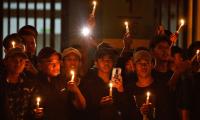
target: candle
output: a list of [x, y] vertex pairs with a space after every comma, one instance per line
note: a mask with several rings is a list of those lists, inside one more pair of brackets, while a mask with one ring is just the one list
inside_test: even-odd
[[124, 22], [126, 29], [126, 33], [129, 33], [129, 26], [127, 21]]
[[37, 108], [39, 108], [41, 99], [42, 98], [38, 97], [37, 96], [36, 101]]
[[148, 91], [146, 95], [147, 95], [146, 100], [146, 104], [149, 104], [150, 92]]
[[180, 30], [185, 23], [185, 22], [182, 18], [180, 21], [180, 25], [177, 31], [175, 32], [178, 33], [179, 33]]
[[73, 82], [74, 82], [75, 73], [72, 69], [71, 72], [70, 72], [72, 76], [70, 81]]
[[194, 61], [196, 57], [198, 57], [200, 50], [197, 50], [195, 55], [194, 55], [190, 61], [193, 62]]
[[109, 96], [112, 96], [112, 89], [113, 85], [110, 81], [109, 85], [110, 89], [109, 90]]
[[12, 41], [11, 43], [13, 48], [15, 48], [15, 43], [16, 45], [15, 41]]
[[97, 2], [95, 1], [93, 1], [93, 7], [92, 14], [94, 17], [96, 8]]

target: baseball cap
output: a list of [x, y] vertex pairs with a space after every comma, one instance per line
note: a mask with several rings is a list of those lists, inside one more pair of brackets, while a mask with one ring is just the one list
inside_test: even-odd
[[152, 57], [150, 53], [151, 52], [149, 52], [145, 50], [142, 50], [135, 52], [133, 56], [133, 59], [134, 63], [139, 62], [137, 61], [144, 60], [152, 62], [150, 61], [152, 61]]
[[62, 56], [63, 58], [71, 53], [74, 53], [75, 54], [81, 59], [82, 56], [78, 49], [71, 47], [64, 49], [62, 53]]

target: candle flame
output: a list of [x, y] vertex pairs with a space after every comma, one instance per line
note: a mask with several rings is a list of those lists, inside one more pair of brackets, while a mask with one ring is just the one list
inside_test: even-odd
[[126, 21], [124, 22], [125, 26], [128, 26], [128, 22]]
[[15, 41], [12, 41], [11, 43], [13, 48], [15, 48], [15, 43], [16, 45]]
[[96, 6], [97, 4], [97, 2], [95, 1], [93, 1], [93, 5]]
[[180, 22], [180, 23], [182, 27], [185, 23], [184, 19], [181, 19]]
[[82, 31], [83, 36], [88, 36], [90, 33], [91, 32], [89, 28], [87, 27], [83, 27], [81, 33]]
[[148, 98], [150, 96], [150, 92], [148, 90], [147, 95]]
[[199, 54], [200, 50], [198, 50], [197, 49], [196, 54]]
[[110, 81], [109, 86], [111, 89], [113, 86], [113, 85]]
[[42, 98], [38, 97], [36, 99], [38, 104], [41, 100], [41, 99]]

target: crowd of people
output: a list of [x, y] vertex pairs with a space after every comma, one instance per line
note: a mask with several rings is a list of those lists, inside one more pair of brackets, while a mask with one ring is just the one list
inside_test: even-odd
[[[135, 50], [131, 49], [132, 40], [130, 34], [126, 33], [123, 39], [124, 47], [120, 52], [108, 43], [102, 42], [96, 46], [92, 60], [86, 59], [89, 55], [87, 49], [80, 49], [80, 46], [75, 45], [67, 47], [60, 53], [50, 47], [43, 47], [36, 56], [36, 41], [38, 33], [35, 27], [29, 25], [25, 25], [16, 33], [8, 35], [3, 41], [5, 56], [0, 64], [0, 115], [2, 120], [30, 120], [34, 119], [45, 120], [78, 120], [82, 119], [87, 120], [196, 120], [199, 118], [200, 98], [199, 90], [200, 92], [200, 62], [199, 55], [195, 52], [200, 49], [200, 41], [194, 41], [186, 51], [178, 46], [171, 46], [171, 43], [175, 43], [178, 37], [175, 33], [167, 33], [166, 30], [162, 31], [157, 31], [148, 48], [142, 47], [135, 48]], [[93, 63], [90, 65], [85, 66], [87, 63]], [[148, 91], [150, 96], [145, 95]]]

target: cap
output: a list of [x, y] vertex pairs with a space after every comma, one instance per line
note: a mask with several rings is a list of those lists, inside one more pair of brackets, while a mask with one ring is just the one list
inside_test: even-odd
[[14, 48], [10, 50], [9, 50], [5, 57], [5, 59], [7, 59], [11, 57], [20, 56], [26, 59], [27, 58], [28, 58], [26, 54], [25, 55], [24, 51], [21, 50], [23, 49], [18, 48]]
[[38, 62], [41, 62], [41, 60], [49, 58], [54, 54], [55, 54], [59, 56], [59, 59], [61, 59], [61, 54], [57, 52], [57, 51], [50, 47], [44, 47], [43, 50], [42, 48], [38, 54], [37, 58]]
[[152, 57], [150, 53], [151, 52], [149, 52], [145, 50], [142, 50], [135, 52], [133, 56], [133, 59], [134, 63], [139, 62], [137, 61], [144, 60], [152, 62], [150, 61], [152, 61]]
[[70, 53], [74, 53], [75, 54], [81, 59], [82, 56], [78, 49], [72, 48], [74, 47], [71, 47], [64, 49], [62, 53], [62, 57], [64, 57], [70, 54]]

